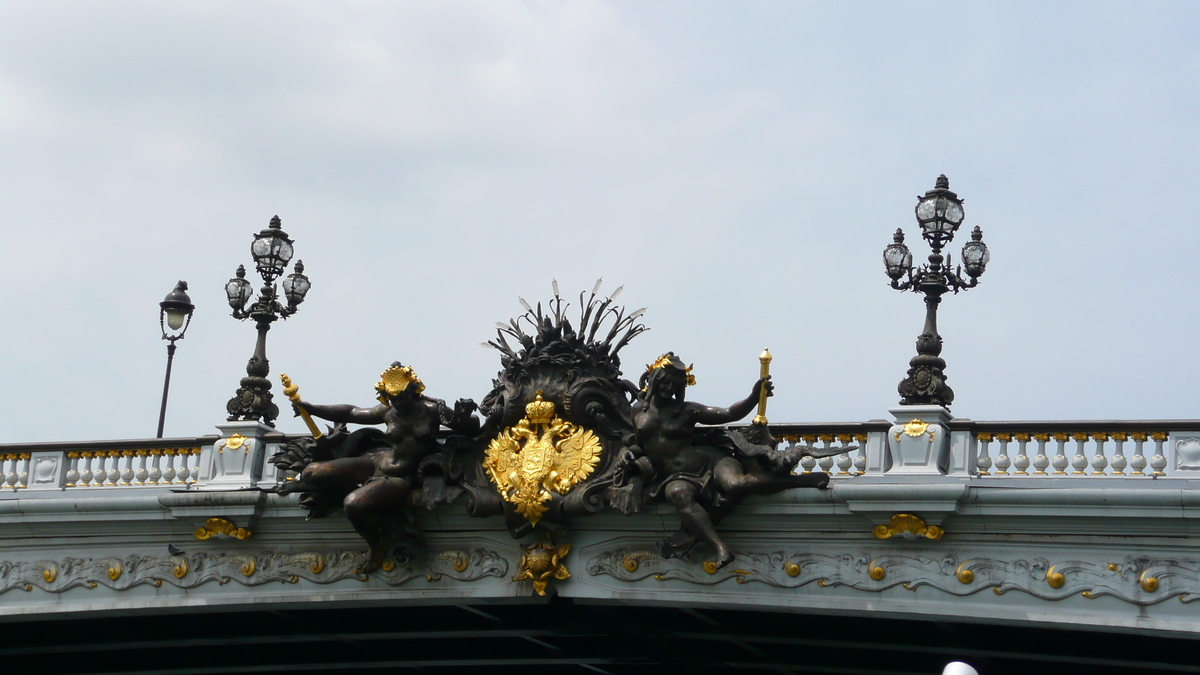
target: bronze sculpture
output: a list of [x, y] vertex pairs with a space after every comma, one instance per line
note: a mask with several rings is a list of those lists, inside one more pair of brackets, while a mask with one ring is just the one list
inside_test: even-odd
[[[453, 484], [460, 470], [453, 458], [454, 438], [439, 442], [439, 426], [470, 434], [478, 431], [479, 421], [474, 415], [475, 403], [466, 399], [459, 400], [452, 411], [443, 401], [422, 395], [425, 386], [411, 368], [394, 361], [375, 386], [380, 404], [367, 409], [348, 405], [319, 405], [301, 401], [292, 403], [299, 411], [337, 423], [332, 433], [303, 444], [294, 443], [271, 459], [279, 467], [300, 471], [297, 479], [282, 484], [279, 493], [306, 492], [302, 505], [309, 507], [311, 517], [320, 517], [341, 506], [356, 531], [369, 545], [370, 557], [366, 571], [379, 567], [396, 544], [411, 547], [419, 544], [419, 534], [411, 520], [411, 507], [418, 506], [429, 508], [453, 501], [462, 491]], [[343, 426], [348, 423], [369, 425], [384, 424], [386, 430], [364, 429], [348, 434]]]
[[[412, 510], [450, 504], [464, 494], [468, 516], [503, 516], [511, 537], [521, 538], [537, 530], [556, 537], [569, 531], [572, 520], [612, 508], [628, 515], [640, 511], [645, 502], [659, 500], [672, 504], [681, 516], [681, 528], [657, 547], [664, 557], [683, 556], [700, 540], [712, 547], [716, 559], [707, 566], [723, 567], [735, 557], [714, 528], [748, 494], [769, 494], [796, 487], [826, 488], [830, 477], [823, 473], [792, 474], [802, 456], [827, 456], [856, 448], [823, 450], [794, 445], [780, 450], [766, 427], [765, 399], [773, 390], [764, 351], [761, 373], [749, 396], [724, 409], [685, 401], [684, 388], [695, 379], [674, 353], [665, 354], [647, 368], [638, 385], [623, 378], [618, 351], [647, 328], [638, 321], [644, 310], [629, 313], [612, 302], [621, 289], [604, 299], [597, 295], [599, 282], [590, 295], [581, 294], [578, 320], [567, 319], [567, 305], [557, 292], [545, 308], [523, 302], [526, 313], [498, 327], [497, 339], [487, 344], [501, 351], [501, 370], [478, 410], [485, 416], [481, 426], [473, 400], [460, 399], [452, 409], [439, 400], [423, 396], [424, 386], [411, 368], [394, 362], [376, 386], [381, 404], [366, 409], [348, 405], [317, 405], [301, 400], [294, 385], [284, 376], [285, 392], [313, 431], [313, 437], [292, 441], [270, 460], [277, 466], [299, 474], [277, 489], [284, 494], [299, 492], [310, 517], [322, 517], [340, 508], [371, 549], [365, 572], [382, 565], [394, 548], [420, 549], [420, 538]], [[745, 430], [722, 427], [748, 416], [757, 404], [762, 406], [753, 426]], [[320, 434], [309, 415], [336, 423], [328, 435]], [[346, 424], [385, 425], [348, 432]]]
[[791, 474], [802, 455], [812, 453], [806, 446], [778, 452], [773, 446], [754, 444], [738, 431], [696, 429], [696, 424], [719, 425], [735, 422], [747, 416], [759, 402], [761, 392], [774, 393], [769, 375], [756, 381], [749, 396], [726, 409], [685, 401], [685, 387], [696, 382], [689, 367], [670, 351], [651, 364], [641, 379], [642, 391], [633, 406], [635, 445], [623, 452], [618, 464], [623, 474], [620, 484], [629, 484], [636, 473], [646, 499], [662, 499], [673, 505], [680, 515], [682, 526], [672, 537], [659, 543], [659, 553], [668, 558], [685, 554], [700, 539], [714, 548], [717, 569], [733, 561], [733, 554], [717, 534], [714, 524], [749, 494], [769, 494], [796, 487], [826, 487], [830, 478], [825, 473]]

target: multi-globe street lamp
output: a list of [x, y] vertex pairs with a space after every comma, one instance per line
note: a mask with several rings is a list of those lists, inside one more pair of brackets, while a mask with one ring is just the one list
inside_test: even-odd
[[160, 304], [160, 326], [162, 333], [162, 339], [169, 341], [167, 352], [168, 356], [156, 438], [163, 438], [165, 417], [173, 359], [176, 349], [176, 341], [183, 339], [195, 309], [187, 293], [188, 285], [186, 281], [180, 280]]
[[305, 275], [302, 261], [297, 261], [292, 272], [282, 282], [283, 295], [287, 302], [286, 306], [280, 304], [275, 282], [285, 271], [294, 253], [293, 242], [282, 229], [279, 216], [271, 218], [269, 226], [254, 236], [250, 249], [258, 272], [264, 282], [256, 301], [247, 308], [253, 292], [250, 282], [245, 279], [246, 270], [240, 264], [235, 275], [225, 286], [228, 301], [233, 310], [232, 316], [240, 320], [251, 318], [255, 320], [258, 334], [255, 351], [247, 365], [247, 376], [241, 379], [239, 390], [227, 403], [228, 421], [256, 420], [272, 427], [279, 411], [272, 398], [270, 381], [266, 377], [269, 373], [269, 362], [266, 357], [266, 335], [273, 321], [294, 315], [312, 285]]
[[[936, 405], [948, 408], [953, 400], [953, 391], [945, 382], [945, 362], [941, 357], [942, 339], [937, 330], [937, 309], [943, 294], [975, 287], [990, 258], [979, 227], [975, 227], [971, 234], [971, 241], [962, 246], [962, 264], [954, 270], [948, 253], [944, 258], [941, 252], [951, 241], [964, 219], [962, 200], [950, 190], [946, 176], [942, 175], [936, 179], [935, 188], [920, 196], [915, 210], [922, 236], [931, 247], [928, 263], [917, 268], [912, 265], [912, 255], [905, 243], [902, 229], [896, 229], [893, 243], [885, 248], [883, 256], [887, 274], [891, 279], [891, 286], [898, 290], [925, 294], [926, 317], [923, 331], [917, 339], [917, 355], [911, 360], [907, 375], [898, 385], [902, 405]], [[963, 279], [964, 268], [969, 279]]]

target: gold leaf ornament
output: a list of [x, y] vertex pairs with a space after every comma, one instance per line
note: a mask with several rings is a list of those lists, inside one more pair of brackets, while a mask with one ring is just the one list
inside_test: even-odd
[[548, 537], [546, 541], [529, 545], [522, 545], [522, 554], [519, 572], [513, 577], [513, 581], [531, 580], [535, 592], [543, 597], [546, 593], [546, 588], [551, 578], [562, 580], [572, 577], [562, 561], [569, 552], [571, 547], [570, 543], [557, 545], [553, 544]]
[[910, 514], [902, 513], [893, 515], [887, 524], [876, 525], [873, 529], [873, 535], [879, 539], [887, 539], [897, 535], [909, 534], [918, 537], [922, 537], [934, 540], [940, 540], [944, 534], [944, 530], [938, 525], [927, 525], [924, 520], [917, 516]]
[[513, 504], [517, 512], [536, 525], [548, 508], [547, 504], [555, 494], [564, 495], [590, 475], [599, 461], [602, 446], [593, 432], [557, 418], [554, 402], [545, 400], [540, 390], [533, 401], [526, 405], [526, 416], [515, 425], [504, 430], [493, 439], [486, 450], [483, 467], [504, 499]]
[[380, 380], [375, 386], [376, 391], [383, 397], [393, 397], [406, 390], [410, 384], [415, 382], [417, 386], [416, 392], [419, 396], [425, 389], [424, 385], [411, 367], [407, 366], [393, 365], [383, 372]]

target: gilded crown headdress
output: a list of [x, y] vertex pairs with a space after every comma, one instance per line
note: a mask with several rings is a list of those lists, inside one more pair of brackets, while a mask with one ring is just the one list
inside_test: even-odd
[[673, 352], [669, 352], [659, 357], [654, 363], [647, 365], [647, 373], [660, 369], [672, 367], [683, 372], [686, 378], [686, 384], [693, 387], [696, 383], [696, 378], [691, 372], [694, 364], [685, 367], [680, 359]]
[[381, 379], [375, 386], [376, 391], [390, 397], [395, 396], [407, 389], [411, 383], [416, 382], [418, 395], [424, 391], [425, 386], [410, 366], [402, 366], [397, 363], [390, 367], [381, 374]]
[[538, 391], [535, 400], [526, 405], [526, 418], [533, 424], [539, 424], [546, 425], [551, 424], [555, 417], [556, 410], [554, 402], [543, 400], [543, 391]]

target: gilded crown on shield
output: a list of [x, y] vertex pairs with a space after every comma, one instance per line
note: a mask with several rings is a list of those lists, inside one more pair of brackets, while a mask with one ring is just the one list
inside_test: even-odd
[[538, 391], [535, 400], [526, 405], [526, 418], [533, 424], [549, 425], [554, 419], [556, 410], [553, 402], [543, 400], [543, 391]]

